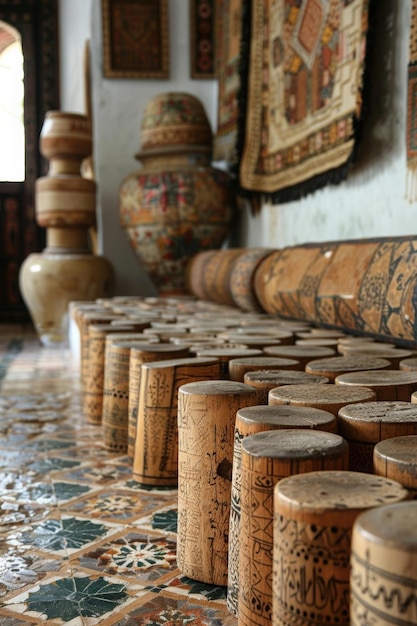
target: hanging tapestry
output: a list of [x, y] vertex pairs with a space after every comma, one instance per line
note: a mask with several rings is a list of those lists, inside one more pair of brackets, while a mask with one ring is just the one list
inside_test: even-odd
[[407, 196], [410, 201], [417, 201], [417, 0], [412, 0], [411, 7], [411, 20], [409, 44], [408, 84], [407, 121]]
[[239, 168], [239, 183], [243, 189], [269, 195], [274, 203], [296, 199], [329, 183], [337, 183], [344, 179], [351, 164], [358, 135], [358, 123], [362, 109], [362, 90], [368, 26], [368, 0], [252, 0], [250, 48], [247, 101], [243, 148]]
[[217, 132], [214, 139], [214, 159], [218, 161], [223, 160], [232, 166], [237, 164], [237, 140], [239, 109], [239, 95], [241, 87], [240, 52], [242, 41], [242, 29], [248, 22], [244, 14], [244, 0], [217, 0], [216, 8], [217, 22], [217, 59], [218, 91], [218, 117]]

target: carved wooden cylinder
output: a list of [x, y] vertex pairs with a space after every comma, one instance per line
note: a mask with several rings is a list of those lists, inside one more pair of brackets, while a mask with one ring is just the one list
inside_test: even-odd
[[337, 416], [339, 410], [345, 405], [362, 402], [369, 402], [375, 400], [375, 394], [372, 390], [362, 387], [350, 388], [340, 387], [333, 384], [320, 385], [314, 384], [301, 384], [299, 385], [288, 385], [275, 388], [269, 392], [269, 404], [273, 405], [280, 404], [289, 404], [295, 406], [309, 406], [329, 411]]
[[178, 487], [178, 430], [177, 426], [178, 416], [178, 390], [182, 385], [194, 382], [219, 378], [219, 362], [215, 359], [191, 358], [142, 363], [141, 369], [136, 436], [133, 455], [133, 476], [136, 481], [142, 484], [157, 487]]
[[381, 441], [375, 445], [373, 457], [374, 473], [395, 480], [401, 484], [408, 490], [411, 498], [417, 499], [417, 435], [407, 435], [403, 436], [398, 436]]
[[270, 430], [297, 429], [321, 430], [329, 432], [336, 433], [336, 419], [333, 414], [309, 407], [271, 406], [262, 405], [238, 409], [236, 418], [231, 497], [231, 506], [229, 532], [227, 605], [230, 612], [237, 616], [238, 612], [239, 564], [240, 540], [239, 542], [240, 526], [241, 470], [241, 443], [244, 438], [255, 433]]
[[273, 604], [272, 626], [321, 626], [326, 623], [332, 626], [349, 626], [349, 567], [353, 524], [358, 515], [364, 511], [386, 504], [404, 501], [408, 493], [397, 483], [388, 479], [357, 472], [322, 471], [292, 476], [281, 481], [276, 485], [274, 493]]
[[310, 431], [300, 430], [276, 430], [251, 435], [242, 440], [241, 489], [241, 502], [239, 570], [238, 613], [240, 626], [270, 626], [272, 611], [273, 519], [273, 490], [277, 482], [286, 477], [296, 474], [318, 470], [340, 470], [348, 467], [348, 445], [339, 435], [314, 430]]
[[410, 401], [412, 393], [417, 392], [417, 372], [410, 372], [398, 370], [368, 370], [370, 371], [353, 372], [347, 373], [336, 377], [335, 382], [338, 385], [353, 388], [356, 386], [365, 386], [373, 390], [376, 395], [376, 400], [381, 401]]
[[385, 402], [369, 402], [357, 404], [347, 405], [338, 412], [338, 432], [349, 442], [350, 470], [373, 473], [373, 455], [375, 445], [382, 440], [403, 435], [417, 435], [417, 407], [409, 402]]
[[186, 384], [180, 387], [178, 393], [178, 539], [177, 558], [178, 566], [183, 574], [201, 582], [227, 586], [228, 568], [228, 541], [235, 420], [237, 411], [242, 408], [256, 404], [256, 393], [254, 389], [242, 383], [230, 381], [207, 381]]
[[142, 372], [141, 367], [144, 363], [164, 361], [169, 360], [189, 357], [190, 355], [188, 346], [179, 346], [172, 344], [154, 343], [156, 344], [138, 344], [132, 346], [130, 351], [129, 372], [129, 381], [128, 385], [129, 389], [128, 404], [128, 424], [127, 453], [130, 460], [133, 460], [136, 438], [137, 421], [138, 417], [140, 404], [139, 400], [141, 375]]
[[380, 626], [390, 626], [397, 624], [412, 626], [417, 624], [417, 501], [410, 501], [382, 506], [363, 513], [354, 522], [352, 537], [350, 585], [351, 590], [350, 617], [350, 626], [362, 626], [366, 624], [376, 624]]
[[376, 369], [381, 370], [388, 369], [392, 367], [389, 360], [385, 359], [360, 355], [354, 356], [344, 356], [332, 357], [328, 359], [321, 359], [310, 361], [306, 366], [305, 371], [311, 374], [326, 376], [333, 382], [337, 376], [350, 372]]

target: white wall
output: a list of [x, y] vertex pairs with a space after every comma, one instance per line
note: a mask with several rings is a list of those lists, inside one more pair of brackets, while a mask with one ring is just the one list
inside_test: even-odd
[[[405, 138], [406, 108], [406, 87], [410, 9], [411, 0], [378, 0], [378, 21], [375, 27], [375, 51], [371, 69], [372, 91], [368, 115], [358, 161], [345, 182], [338, 186], [325, 188], [299, 201], [277, 206], [264, 205], [260, 215], [253, 217], [248, 208], [241, 211], [233, 245], [276, 247], [306, 242], [378, 236], [412, 234], [417, 232], [416, 205], [409, 203], [405, 196], [406, 184]], [[170, 0], [169, 6], [171, 75], [169, 80], [144, 80], [104, 79], [102, 71], [101, 4], [99, 0], [60, 0], [61, 27], [62, 109], [83, 111], [82, 54], [85, 39], [91, 30], [92, 54], [95, 164], [98, 192], [100, 249], [113, 263], [117, 275], [116, 290], [118, 294], [149, 294], [154, 292], [153, 286], [134, 255], [119, 224], [118, 209], [118, 189], [123, 178], [140, 167], [133, 157], [139, 148], [141, 115], [146, 103], [157, 93], [171, 90], [192, 92], [203, 101], [214, 129], [216, 122], [217, 83], [213, 80], [190, 80], [188, 2], [184, 0]]]

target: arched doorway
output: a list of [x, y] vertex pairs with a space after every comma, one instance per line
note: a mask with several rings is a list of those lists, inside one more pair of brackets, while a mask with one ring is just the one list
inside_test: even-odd
[[[29, 316], [20, 294], [18, 284], [18, 273], [23, 260], [32, 252], [41, 250], [44, 246], [45, 233], [36, 223], [34, 201], [34, 185], [37, 177], [45, 173], [47, 165], [39, 154], [39, 136], [46, 110], [59, 108], [59, 77], [57, 0], [23, 0], [18, 4], [0, 1], [0, 63], [13, 67], [20, 75], [20, 87], [23, 92], [23, 102], [18, 100], [19, 84], [17, 80], [9, 90], [15, 89], [15, 101], [8, 92], [9, 110], [0, 107], [0, 142], [7, 155], [0, 158], [0, 321], [19, 321], [28, 320]], [[2, 159], [6, 161], [7, 171], [2, 165]], [[0, 87], [0, 99], [5, 91]], [[19, 65], [19, 48], [21, 68], [17, 69]]]

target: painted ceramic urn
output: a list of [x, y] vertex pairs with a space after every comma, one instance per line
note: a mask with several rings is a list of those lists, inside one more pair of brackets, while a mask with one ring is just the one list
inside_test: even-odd
[[186, 268], [191, 257], [202, 250], [220, 248], [227, 239], [235, 207], [235, 198], [231, 179], [227, 173], [211, 166], [212, 150], [212, 131], [203, 105], [197, 98], [187, 93], [173, 92], [158, 95], [145, 106], [141, 127], [141, 141], [140, 152], [135, 156], [142, 164], [141, 169], [128, 176], [121, 184], [119, 208], [121, 223], [140, 262], [149, 275], [161, 295], [186, 293]]

